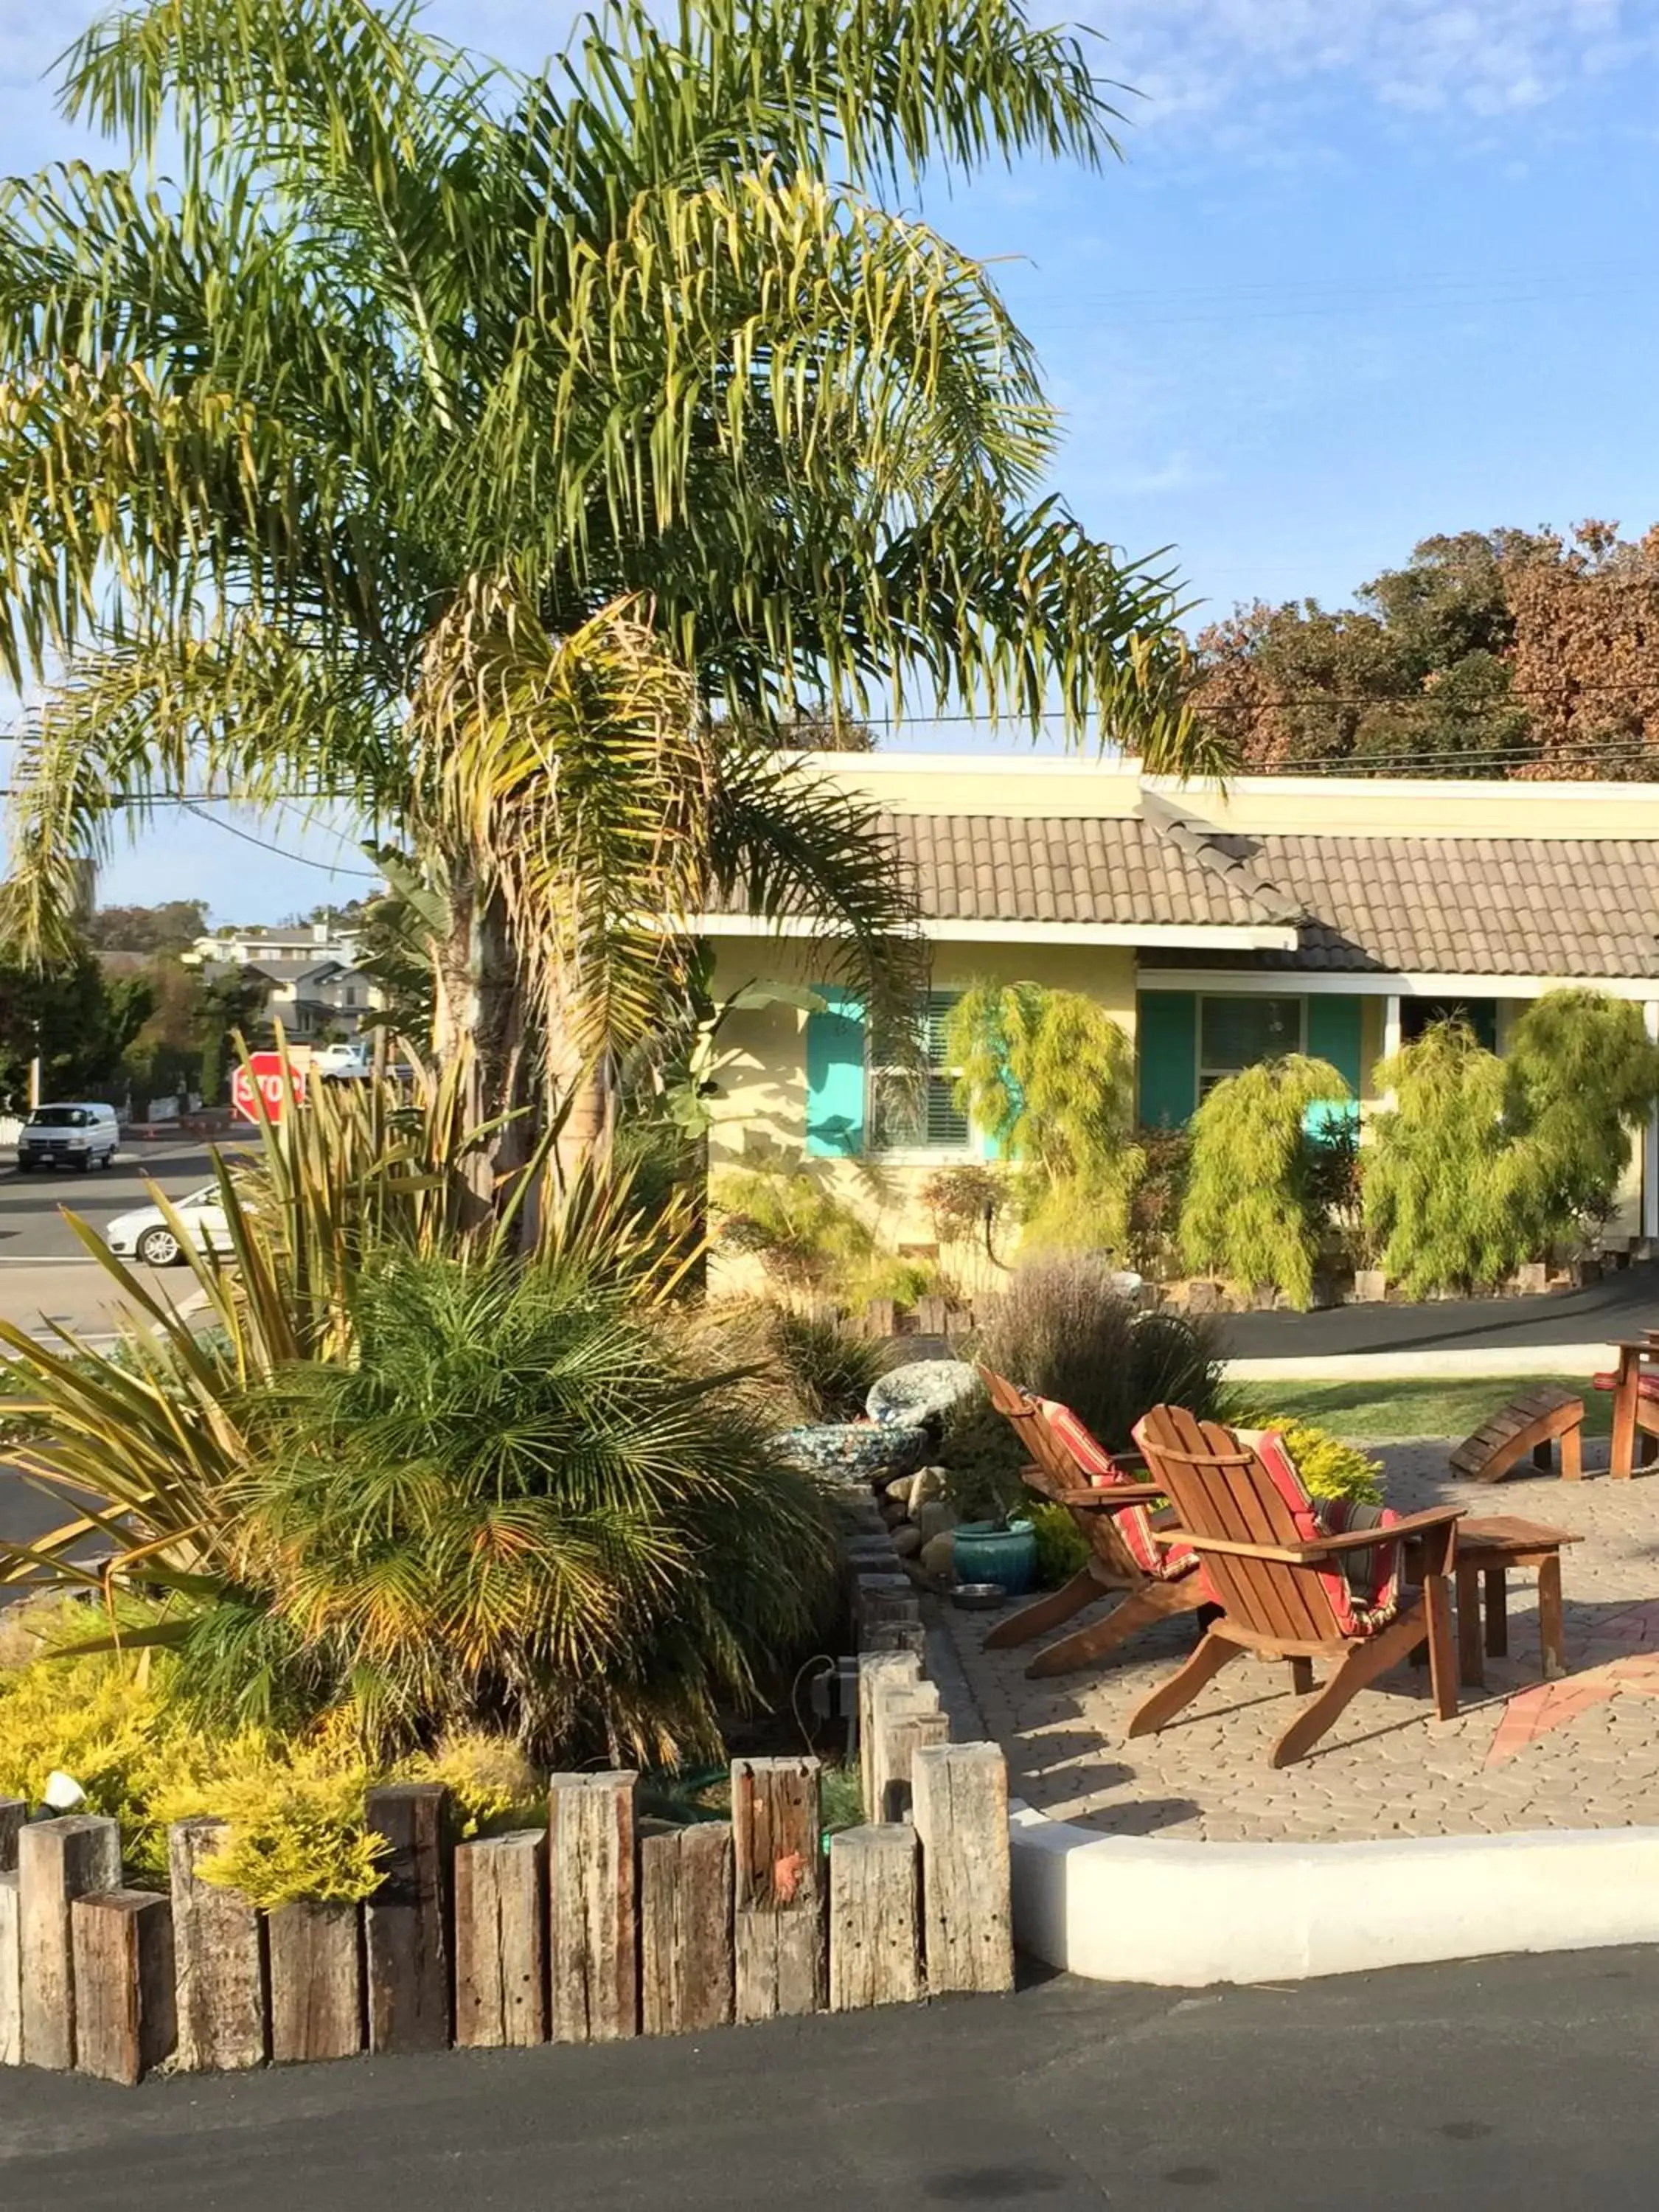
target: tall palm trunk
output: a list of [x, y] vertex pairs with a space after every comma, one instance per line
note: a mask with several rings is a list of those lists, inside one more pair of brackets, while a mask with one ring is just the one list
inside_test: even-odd
[[527, 1111], [524, 996], [522, 979], [504, 903], [498, 890], [484, 888], [464, 858], [451, 860], [452, 914], [449, 929], [434, 945], [435, 993], [433, 1050], [441, 1065], [470, 1055], [468, 1116], [474, 1127], [494, 1124], [489, 1139], [472, 1158], [471, 1179], [481, 1197], [491, 1198], [504, 1178], [525, 1164], [534, 1141]]

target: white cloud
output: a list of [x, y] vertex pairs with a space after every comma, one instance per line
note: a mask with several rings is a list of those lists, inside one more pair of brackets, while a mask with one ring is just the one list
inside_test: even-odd
[[1651, 0], [1115, 0], [1095, 19], [1109, 40], [1105, 68], [1147, 98], [1128, 103], [1135, 121], [1143, 130], [1188, 115], [1225, 116], [1242, 125], [1355, 92], [1382, 107], [1419, 116], [1498, 118], [1525, 113], [1613, 70], [1659, 55]]

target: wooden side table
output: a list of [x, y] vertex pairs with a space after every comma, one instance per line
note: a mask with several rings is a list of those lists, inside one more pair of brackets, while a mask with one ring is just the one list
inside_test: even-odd
[[[1556, 1679], [1565, 1673], [1560, 1560], [1561, 1547], [1583, 1540], [1575, 1534], [1511, 1516], [1465, 1520], [1459, 1524], [1455, 1564], [1460, 1678], [1466, 1687], [1484, 1686], [1484, 1656], [1504, 1656], [1508, 1650], [1506, 1574], [1512, 1569], [1534, 1569], [1538, 1576], [1538, 1602], [1543, 1679]], [[1484, 1655], [1481, 1626], [1482, 1581], [1485, 1601]]]

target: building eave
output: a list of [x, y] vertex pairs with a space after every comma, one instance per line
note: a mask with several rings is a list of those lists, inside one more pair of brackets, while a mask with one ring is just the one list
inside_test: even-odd
[[[1298, 930], [1292, 926], [1025, 921], [927, 916], [918, 923], [918, 933], [933, 942], [1139, 946], [1240, 951], [1295, 951], [1299, 945]], [[794, 916], [781, 921], [741, 913], [689, 916], [681, 926], [690, 934], [712, 938], [775, 938], [822, 939], [839, 934], [833, 921]]]

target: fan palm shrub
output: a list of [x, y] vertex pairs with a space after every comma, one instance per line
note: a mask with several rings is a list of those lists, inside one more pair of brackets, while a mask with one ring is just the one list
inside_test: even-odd
[[[594, 1267], [555, 1258], [525, 1265], [393, 1255], [357, 1286], [352, 1363], [301, 1362], [276, 1374], [248, 1410], [249, 1453], [232, 1489], [241, 1577], [289, 1631], [297, 1656], [337, 1666], [331, 1694], [356, 1708], [370, 1741], [388, 1750], [419, 1731], [480, 1725], [509, 1734], [534, 1756], [625, 1756], [659, 1764], [720, 1748], [719, 1705], [752, 1698], [834, 1597], [834, 1526], [811, 1478], [781, 1460], [743, 1371], [701, 1371], [664, 1320], [643, 1314]], [[212, 1639], [210, 1613], [180, 1654], [185, 1686]]]
[[1246, 1069], [1215, 1085], [1194, 1117], [1188, 1177], [1180, 1215], [1179, 1243], [1185, 1263], [1196, 1270], [1211, 1270], [1251, 1286], [1271, 1285], [1302, 1308], [1309, 1304], [1328, 1213], [1328, 1195], [1320, 1168], [1323, 1139], [1309, 1127], [1311, 1109], [1350, 1098], [1348, 1085], [1335, 1067], [1316, 1058], [1294, 1054]]
[[[230, 1249], [227, 1255], [195, 1250], [166, 1196], [150, 1192], [179, 1237], [202, 1310], [188, 1318], [111, 1253], [92, 1229], [70, 1216], [73, 1233], [109, 1278], [125, 1313], [112, 1347], [93, 1346], [59, 1327], [44, 1344], [10, 1322], [0, 1322], [11, 1461], [31, 1482], [63, 1499], [66, 1520], [32, 1544], [0, 1544], [0, 1585], [94, 1589], [126, 1582], [165, 1584], [222, 1601], [222, 1632], [239, 1620], [246, 1646], [232, 1667], [256, 1681], [270, 1679], [262, 1655], [279, 1632], [262, 1607], [233, 1604], [237, 1571], [228, 1484], [247, 1458], [249, 1410], [277, 1370], [309, 1360], [349, 1359], [355, 1348], [355, 1287], [372, 1258], [460, 1254], [484, 1264], [522, 1244], [518, 1208], [534, 1212], [534, 1249], [599, 1269], [629, 1298], [646, 1307], [671, 1297], [696, 1250], [684, 1206], [641, 1210], [628, 1177], [586, 1170], [561, 1191], [527, 1172], [505, 1210], [481, 1202], [468, 1172], [483, 1136], [465, 1121], [465, 1069], [454, 1064], [434, 1076], [417, 1067], [412, 1102], [381, 1085], [317, 1086], [306, 1112], [264, 1127], [254, 1152], [214, 1169]], [[84, 1565], [89, 1544], [113, 1564]], [[158, 1626], [143, 1632], [157, 1641], [176, 1632]]]

